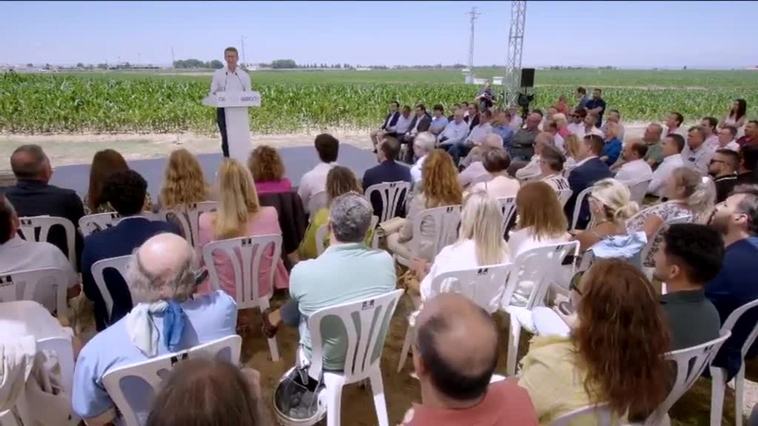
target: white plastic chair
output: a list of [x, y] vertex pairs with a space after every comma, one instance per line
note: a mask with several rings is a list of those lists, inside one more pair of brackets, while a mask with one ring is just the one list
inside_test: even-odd
[[109, 324], [112, 315], [113, 303], [113, 299], [104, 277], [104, 273], [106, 269], [115, 269], [121, 275], [125, 282], [128, 264], [131, 260], [133, 255], [126, 255], [117, 257], [104, 259], [98, 261], [93, 264], [91, 268], [91, 272], [102, 298], [103, 298], [106, 308], [108, 322]]
[[[579, 249], [579, 241], [572, 241], [564, 243], [543, 246], [528, 250], [521, 254], [515, 259], [513, 269], [504, 290], [500, 309], [508, 313], [510, 317], [510, 331], [508, 341], [508, 347], [506, 369], [508, 376], [515, 374], [518, 351], [518, 347], [522, 326], [515, 311], [531, 311], [533, 307], [544, 305], [544, 300], [548, 289], [553, 280], [562, 274], [563, 262], [569, 255], [577, 257]], [[521, 295], [525, 300], [515, 300], [514, 296], [518, 287], [527, 290], [529, 294]]]
[[501, 209], [502, 219], [502, 232], [504, 236], [508, 226], [511, 221], [517, 210], [516, 197], [502, 197], [497, 199]]
[[[457, 293], [465, 296], [490, 313], [494, 313], [499, 307], [508, 277], [513, 267], [513, 263], [504, 263], [441, 273], [431, 281], [431, 294], [435, 295], [443, 293]], [[413, 339], [415, 327], [415, 317], [419, 312], [415, 311], [408, 316], [408, 326], [400, 356], [397, 372], [401, 371], [404, 365]]]
[[[413, 222], [413, 237], [411, 241], [411, 252], [416, 256], [419, 252], [419, 246], [422, 239], [427, 241], [431, 237], [423, 236], [421, 229], [423, 221], [431, 221], [434, 227], [431, 251], [431, 256], [434, 257], [446, 246], [453, 243], [457, 238], [461, 212], [461, 205], [452, 205], [423, 210]], [[411, 259], [406, 259], [396, 254], [395, 258], [397, 262], [407, 267], [410, 267]]]
[[52, 286], [51, 290], [55, 295], [55, 306], [44, 306], [51, 311], [56, 310], [59, 317], [65, 318], [68, 312], [67, 297], [67, 291], [69, 283], [67, 279], [69, 275], [63, 269], [51, 267], [45, 268], [24, 270], [8, 273], [0, 274], [0, 302], [7, 302], [21, 300], [34, 300], [39, 303], [43, 304], [43, 301], [34, 299], [37, 286]]
[[148, 398], [152, 401], [159, 391], [162, 383], [177, 362], [192, 358], [212, 358], [225, 360], [235, 365], [239, 364], [241, 344], [241, 337], [237, 335], [231, 335], [179, 352], [164, 355], [133, 364], [117, 367], [107, 372], [102, 379], [103, 384], [109, 396], [121, 415], [126, 426], [142, 426], [147, 418], [141, 418], [136, 410], [149, 410], [151, 407], [135, 407], [121, 385], [124, 380], [131, 381], [139, 379], [150, 386], [152, 393]]
[[562, 207], [565, 206], [565, 205], [570, 198], [573, 193], [574, 192], [570, 189], [565, 189], [557, 191], [557, 196]]
[[647, 192], [647, 189], [652, 179], [642, 181], [636, 182], [624, 182], [630, 190], [631, 196], [631, 200], [641, 205]]
[[326, 191], [319, 191], [311, 196], [308, 201], [307, 208], [308, 213], [311, 220], [315, 215], [317, 211], [328, 206], [328, 195]]
[[[319, 310], [308, 317], [308, 326], [311, 335], [312, 349], [311, 364], [308, 371], [309, 376], [317, 380], [323, 372], [327, 404], [327, 426], [336, 426], [340, 425], [342, 387], [369, 378], [379, 426], [388, 426], [389, 423], [380, 367], [382, 351], [390, 322], [403, 290], [395, 290], [383, 295], [338, 305]], [[344, 369], [342, 373], [323, 370], [323, 340], [321, 332], [321, 323], [327, 318], [338, 318], [346, 329], [346, 353]]]
[[88, 236], [94, 232], [100, 231], [117, 224], [121, 216], [116, 212], [105, 212], [96, 214], [86, 215], [80, 218], [78, 222], [79, 229], [84, 237]]
[[589, 416], [594, 416], [597, 426], [612, 426], [612, 414], [608, 404], [601, 404], [599, 405], [592, 405], [573, 410], [553, 420], [550, 424], [550, 426], [569, 426], [579, 420], [584, 419], [588, 420]]
[[644, 422], [645, 425], [655, 426], [669, 423], [668, 416], [668, 412], [671, 408], [692, 386], [696, 380], [700, 377], [702, 372], [711, 362], [722, 345], [731, 335], [731, 331], [721, 331], [719, 337], [715, 339], [693, 347], [670, 352], [665, 355], [666, 359], [676, 363], [676, 374], [674, 383], [668, 395], [664, 401]]
[[[712, 379], [711, 390], [711, 415], [710, 425], [722, 425], [723, 404], [726, 382], [726, 369], [710, 365], [710, 371]], [[744, 360], [748, 351], [755, 341], [758, 336], [758, 324], [755, 324], [753, 330], [748, 336], [741, 349], [742, 364], [740, 369], [734, 377], [735, 385], [735, 422], [736, 426], [742, 426], [745, 376], [745, 369]], [[758, 299], [741, 306], [732, 312], [721, 327], [721, 334], [727, 331], [731, 332], [734, 326], [744, 314], [752, 309], [758, 309]]]
[[398, 207], [402, 200], [409, 196], [411, 188], [411, 183], [403, 181], [396, 182], [389, 182], [381, 183], [369, 186], [365, 191], [365, 196], [370, 202], [373, 193], [378, 193], [382, 201], [382, 212], [378, 222], [382, 223], [394, 217]]
[[218, 207], [218, 203], [214, 201], [203, 201], [205, 202], [193, 203], [183, 206], [179, 206], [169, 209], [162, 209], [158, 216], [163, 220], [170, 221], [175, 219], [181, 227], [184, 236], [195, 249], [199, 240], [199, 216], [203, 213], [216, 211]]
[[591, 185], [580, 192], [578, 194], [575, 202], [570, 229], [575, 230], [579, 219], [581, 207], [584, 202], [585, 198], [591, 193], [592, 187]]
[[[51, 227], [56, 226], [62, 226], [65, 231], [67, 248], [67, 256], [74, 269], [77, 270], [75, 243], [76, 230], [73, 223], [69, 220], [63, 217], [45, 216], [34, 216], [30, 217], [19, 217], [20, 226], [19, 229], [23, 238], [28, 241], [47, 242]], [[35, 234], [35, 229], [39, 229], [39, 233], [38, 238]]]
[[[218, 252], [223, 253], [231, 263], [234, 272], [235, 282], [235, 298], [238, 309], [257, 308], [262, 312], [270, 307], [269, 303], [274, 287], [274, 279], [281, 253], [282, 241], [281, 235], [270, 234], [250, 237], [241, 237], [210, 242], [203, 247], [202, 252], [204, 262], [209, 271], [210, 281], [214, 289], [220, 289], [219, 273], [214, 262], [214, 253]], [[270, 271], [266, 278], [272, 284], [268, 294], [261, 294], [261, 285], [259, 272], [261, 268], [261, 263], [270, 248], [272, 248]], [[271, 355], [273, 361], [279, 361], [279, 355], [277, 342], [275, 338], [267, 339]]]

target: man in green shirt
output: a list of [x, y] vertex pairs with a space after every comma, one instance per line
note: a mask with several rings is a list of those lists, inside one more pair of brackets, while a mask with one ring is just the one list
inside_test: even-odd
[[661, 138], [663, 131], [663, 129], [661, 125], [657, 123], [652, 123], [647, 126], [642, 139], [646, 143], [648, 150], [644, 158], [653, 170], [661, 163], [664, 157], [662, 150]]

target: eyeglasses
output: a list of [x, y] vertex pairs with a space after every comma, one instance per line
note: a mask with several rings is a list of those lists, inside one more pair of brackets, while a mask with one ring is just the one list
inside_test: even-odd
[[569, 285], [569, 289], [570, 291], [574, 291], [580, 296], [584, 296], [578, 287], [578, 286], [585, 271], [578, 271], [571, 279]]

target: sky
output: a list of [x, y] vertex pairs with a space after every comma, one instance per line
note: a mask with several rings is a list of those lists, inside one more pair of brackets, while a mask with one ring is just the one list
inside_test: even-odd
[[[510, 23], [510, 1], [485, 2], [447, 1], [413, 2], [46, 2], [0, 2], [0, 64], [63, 64], [117, 62], [171, 64], [173, 47], [174, 58], [223, 59], [223, 49], [229, 45], [240, 47], [243, 35], [246, 63], [270, 62], [275, 59], [293, 59], [299, 63], [335, 63], [391, 65], [467, 63], [469, 39], [469, 10], [475, 6], [480, 13], [475, 30], [475, 65], [505, 64]], [[758, 65], [758, 27], [753, 19], [758, 15], [758, 2], [556, 2], [528, 1], [522, 66], [612, 66], [624, 68], [680, 67], [701, 68], [739, 68]]]

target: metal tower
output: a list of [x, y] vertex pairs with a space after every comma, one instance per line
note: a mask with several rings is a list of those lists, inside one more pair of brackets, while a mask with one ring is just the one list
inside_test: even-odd
[[505, 105], [510, 106], [515, 105], [520, 88], [520, 84], [524, 35], [526, 12], [526, 0], [515, 0], [511, 2], [511, 24], [509, 32], [508, 47], [505, 72], [505, 76], [503, 84]]
[[474, 82], [474, 47], [475, 21], [480, 14], [474, 6], [468, 14], [470, 17], [470, 39], [469, 48], [468, 65], [469, 71], [466, 77], [466, 83], [470, 84]]

